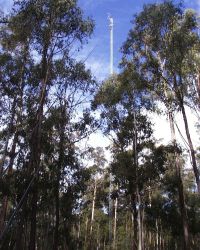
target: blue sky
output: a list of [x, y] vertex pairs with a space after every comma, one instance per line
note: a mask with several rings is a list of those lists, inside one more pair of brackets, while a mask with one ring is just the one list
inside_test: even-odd
[[[158, 2], [157, 3], [164, 2], [161, 0], [123, 0], [78, 0], [79, 4], [82, 8], [86, 16], [92, 17], [95, 21], [96, 26], [95, 31], [88, 45], [84, 49], [81, 56], [86, 58], [89, 53], [94, 49], [93, 53], [91, 54], [86, 63], [88, 67], [90, 67], [97, 78], [102, 79], [108, 76], [109, 72], [109, 32], [107, 15], [109, 13], [113, 16], [114, 20], [114, 63], [115, 71], [117, 71], [118, 64], [120, 60], [121, 56], [120, 52], [120, 48], [126, 39], [128, 32], [131, 28], [131, 23], [129, 22], [133, 19], [133, 15], [140, 12], [145, 4]], [[192, 8], [200, 13], [200, 0], [185, 0], [183, 5], [187, 8]]]

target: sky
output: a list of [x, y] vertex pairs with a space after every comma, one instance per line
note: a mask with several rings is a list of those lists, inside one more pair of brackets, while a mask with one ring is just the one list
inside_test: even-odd
[[[95, 21], [95, 30], [88, 42], [79, 53], [76, 57], [80, 60], [85, 61], [87, 67], [91, 69], [96, 78], [101, 81], [109, 76], [109, 30], [108, 13], [114, 18], [114, 71], [118, 72], [118, 67], [121, 57], [120, 48], [127, 37], [128, 32], [132, 27], [131, 21], [134, 15], [138, 13], [142, 10], [144, 4], [155, 3], [155, 2], [160, 3], [164, 1], [160, 0], [155, 1], [151, 0], [82, 0], [78, 0], [78, 4], [82, 9], [85, 17], [89, 16]], [[170, 139], [170, 130], [169, 125], [164, 117], [154, 115], [150, 117], [155, 125], [154, 129], [156, 138], [159, 139], [163, 138], [163, 140], [166, 144]], [[99, 146], [107, 146], [109, 142], [108, 138], [102, 137], [101, 133], [96, 133], [90, 139], [92, 145]], [[199, 136], [197, 136], [194, 125], [197, 120], [195, 116], [191, 114], [191, 111], [187, 110], [189, 117], [189, 124], [195, 144], [199, 145]], [[200, 16], [200, 0], [184, 0], [183, 5], [187, 8], [193, 8]], [[7, 12], [12, 5], [12, 0], [0, 0], [0, 9]], [[177, 117], [177, 121], [180, 126], [181, 131], [184, 131], [184, 127], [179, 114]]]

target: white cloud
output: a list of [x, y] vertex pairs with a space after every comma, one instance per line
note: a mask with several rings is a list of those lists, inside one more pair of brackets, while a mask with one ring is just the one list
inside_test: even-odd
[[101, 81], [108, 77], [109, 73], [109, 53], [106, 54], [105, 51], [102, 51], [101, 38], [97, 38], [99, 39], [91, 39], [89, 42], [89, 44], [85, 45], [79, 52], [74, 54], [73, 57], [80, 61], [84, 62], [86, 66], [86, 68], [90, 69], [92, 73], [96, 78], [97, 80]]
[[94, 58], [93, 58], [87, 62], [86, 63], [86, 67], [90, 69], [95, 77], [99, 80], [101, 81], [105, 79], [108, 74], [109, 68], [109, 64], [107, 62], [99, 60], [99, 61]]
[[186, 0], [184, 1], [188, 7], [191, 6], [198, 12], [199, 15], [200, 13], [200, 0], [191, 0], [193, 1], [189, 0]]
[[[152, 121], [154, 124], [154, 135], [157, 140], [161, 140], [161, 143], [166, 144], [168, 144], [171, 140], [171, 135], [169, 122], [166, 117], [167, 116], [161, 115], [151, 114], [150, 116]], [[187, 143], [187, 139], [185, 131], [185, 127], [183, 121], [181, 113], [177, 113], [175, 117], [175, 123], [177, 124], [178, 128], [175, 126], [177, 140], [180, 145], [185, 149], [188, 149]], [[195, 148], [199, 146], [199, 139], [200, 135], [198, 135], [195, 125], [196, 124], [198, 120], [194, 113], [192, 113], [190, 109], [186, 107], [186, 112], [188, 120], [188, 123], [191, 135], [192, 140]]]

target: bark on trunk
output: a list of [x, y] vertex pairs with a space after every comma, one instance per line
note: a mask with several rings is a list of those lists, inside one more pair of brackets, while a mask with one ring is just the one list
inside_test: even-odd
[[[18, 101], [17, 99], [17, 95], [13, 101], [11, 119], [9, 124], [7, 137], [6, 140], [3, 156], [1, 165], [1, 169], [0, 171], [1, 175], [1, 179], [8, 169], [8, 175], [11, 175], [12, 173], [14, 161], [16, 157], [16, 147], [18, 139], [18, 135], [19, 131], [18, 131], [17, 127], [19, 124], [21, 114], [22, 113], [18, 114], [17, 113], [17, 106], [20, 107], [20, 97]], [[8, 196], [4, 196], [6, 197], [3, 197], [3, 202], [2, 208], [0, 211], [0, 233], [2, 232], [5, 222], [7, 213], [8, 205]], [[9, 139], [12, 133], [14, 133], [14, 137], [11, 150], [10, 150], [9, 154], [10, 160], [8, 166], [4, 171], [3, 167], [5, 162], [6, 155], [8, 150], [8, 145]], [[20, 93], [24, 93], [23, 92], [22, 84], [23, 80], [23, 77], [26, 59], [26, 56], [24, 56], [24, 63], [22, 66], [21, 72], [20, 89]], [[17, 121], [14, 127], [14, 118], [16, 114], [17, 114], [17, 120]], [[22, 94], [21, 95], [21, 100], [22, 98]]]
[[[8, 197], [6, 194], [3, 198], [2, 205], [2, 207], [0, 211], [0, 233], [2, 232], [4, 227], [7, 214], [8, 206]], [[10, 161], [8, 167], [8, 175], [11, 175], [12, 173], [14, 160], [16, 156], [15, 153], [16, 147], [18, 136], [18, 135], [16, 132], [13, 140], [13, 144], [10, 152]]]
[[[13, 101], [11, 119], [9, 125], [8, 132], [5, 145], [3, 157], [1, 165], [1, 168], [0, 173], [3, 175], [0, 177], [3, 177], [8, 168], [8, 175], [12, 175], [14, 161], [16, 157], [16, 148], [18, 139], [19, 131], [18, 127], [22, 122], [21, 118], [22, 118], [23, 101], [24, 85], [23, 80], [24, 82], [24, 77], [25, 65], [26, 65], [29, 48], [29, 47], [28, 39], [24, 45], [23, 54], [23, 62], [20, 71], [20, 79], [19, 81], [18, 96], [17, 93]], [[0, 212], [0, 232], [2, 232], [5, 223], [8, 207], [8, 200], [9, 202], [8, 196], [4, 196], [6, 197], [3, 197], [3, 203], [2, 208]], [[10, 152], [9, 153], [10, 161], [8, 165], [7, 169], [3, 170], [3, 166], [5, 162], [6, 155], [8, 146], [8, 142], [10, 137], [12, 133], [14, 133], [14, 137], [12, 147]], [[17, 116], [17, 120], [15, 126], [14, 125], [14, 119], [16, 114]], [[21, 112], [16, 112], [19, 110], [17, 110], [19, 107], [20, 111]]]
[[109, 186], [109, 243], [111, 248], [112, 244], [112, 236], [113, 238], [112, 231], [113, 227], [112, 225], [113, 219], [112, 221], [113, 217], [113, 213], [112, 208], [113, 210], [113, 204], [111, 196], [112, 190], [112, 174], [110, 173], [109, 177], [110, 181]]
[[96, 197], [96, 192], [97, 184], [95, 179], [94, 191], [93, 194], [93, 198], [92, 207], [91, 216], [90, 231], [90, 237], [91, 237], [93, 229], [94, 214], [95, 205]]
[[84, 246], [84, 250], [88, 249], [87, 248], [87, 245], [88, 233], [87, 234], [88, 230], [88, 217], [86, 217], [85, 226], [85, 233]]
[[32, 208], [30, 220], [31, 222], [30, 237], [29, 250], [35, 250], [36, 248], [36, 233], [37, 221], [36, 217], [37, 213], [37, 207], [38, 193], [38, 189], [36, 183], [35, 184], [33, 190], [33, 192], [31, 204], [31, 208]]
[[20, 250], [26, 247], [26, 245], [23, 246], [23, 236], [22, 238], [24, 228], [25, 220], [27, 219], [25, 214], [24, 213], [24, 209], [20, 215], [20, 220], [19, 224], [17, 228], [16, 241], [15, 248], [13, 249], [18, 250]]
[[137, 217], [138, 225], [138, 250], [143, 250], [142, 243], [142, 237], [143, 239], [142, 234], [142, 230], [141, 215], [142, 217], [141, 212], [141, 199], [140, 194], [137, 186], [137, 194], [138, 210], [138, 219]]
[[13, 129], [14, 123], [14, 119], [16, 112], [16, 99], [14, 99], [12, 105], [11, 112], [11, 116], [10, 121], [8, 127], [8, 131], [5, 144], [3, 152], [3, 154], [0, 166], [0, 178], [1, 180], [4, 170], [3, 168], [4, 166], [7, 153], [8, 145], [11, 134]]
[[114, 209], [114, 222], [113, 237], [113, 249], [116, 249], [116, 235], [117, 221], [117, 212], [118, 202], [118, 198], [115, 198]]
[[[38, 175], [39, 165], [40, 167], [41, 146], [41, 128], [43, 116], [43, 112], [46, 96], [47, 88], [48, 70], [47, 55], [48, 47], [46, 44], [43, 51], [42, 64], [42, 83], [40, 95], [40, 101], [36, 117], [36, 122], [32, 132], [30, 147], [31, 147], [31, 154], [29, 168], [30, 172]], [[36, 182], [33, 188], [31, 207], [32, 205], [31, 218], [31, 226], [30, 235], [29, 250], [35, 250], [36, 244], [36, 226], [37, 204], [37, 197], [38, 195], [37, 184]]]
[[53, 249], [56, 250], [58, 249], [59, 239], [59, 228], [60, 212], [60, 208], [59, 193], [59, 185], [60, 177], [57, 177], [56, 191], [55, 196], [56, 210], [55, 214], [56, 218], [55, 226], [54, 235], [54, 242]]
[[200, 194], [200, 180], [199, 178], [200, 176], [196, 161], [195, 151], [194, 148], [190, 134], [187, 118], [186, 111], [185, 113], [185, 108], [183, 103], [181, 103], [181, 110], [184, 122], [185, 128], [185, 130], [189, 146], [190, 150], [191, 157], [192, 161], [192, 165], [196, 181], [198, 193]]
[[7, 210], [8, 198], [7, 196], [4, 196], [2, 200], [2, 207], [0, 213], [0, 234], [1, 234], [4, 228], [5, 224]]
[[[200, 174], [197, 165], [195, 153], [194, 147], [192, 141], [188, 124], [187, 116], [185, 111], [184, 100], [184, 95], [182, 90], [182, 93], [180, 89], [178, 86], [177, 81], [175, 76], [174, 75], [174, 80], [175, 92], [178, 102], [179, 100], [179, 105], [183, 118], [185, 129], [186, 134], [188, 143], [190, 149], [190, 153], [192, 161], [192, 165], [196, 181], [198, 193], [200, 194], [200, 178], [199, 180]], [[180, 81], [179, 85], [182, 86], [182, 78], [180, 75]]]
[[156, 250], [159, 250], [159, 230], [158, 223], [158, 219], [156, 219]]
[[78, 226], [77, 239], [77, 250], [79, 250], [80, 239], [81, 229], [81, 224], [80, 220], [82, 219], [79, 218]]
[[[134, 198], [133, 202], [134, 208], [134, 240], [133, 249], [136, 249], [141, 250], [140, 233], [140, 219], [137, 219], [140, 217], [140, 201], [138, 185], [138, 162], [137, 143], [137, 134], [136, 119], [136, 115], [134, 109], [133, 111], [133, 124], [134, 128], [133, 133], [133, 150], [134, 154], [133, 158], [135, 183], [134, 188]], [[139, 209], [137, 209], [136, 204], [138, 204], [139, 205]]]
[[59, 245], [59, 233], [60, 215], [60, 200], [59, 196], [60, 184], [60, 178], [63, 164], [64, 160], [64, 143], [65, 133], [66, 115], [66, 103], [62, 104], [62, 99], [60, 103], [61, 109], [60, 118], [60, 122], [59, 141], [59, 156], [56, 174], [56, 187], [55, 194], [56, 212], [56, 221], [54, 233], [54, 244], [53, 249], [56, 250], [58, 249]]
[[134, 231], [133, 240], [133, 250], [137, 250], [137, 235], [138, 229], [137, 231], [138, 226], [137, 215], [138, 217], [137, 212], [138, 214], [137, 210], [136, 205], [135, 195], [134, 198], [132, 202], [133, 212], [133, 233]]
[[[178, 181], [178, 186], [179, 204], [181, 214], [182, 222], [183, 236], [183, 240], [184, 250], [188, 250], [189, 248], [189, 235], [188, 222], [186, 206], [185, 201], [184, 191], [182, 178], [181, 173], [181, 165], [178, 153], [176, 152], [174, 153], [175, 159], [176, 174]], [[172, 141], [174, 146], [176, 147], [176, 140], [175, 129], [174, 125], [173, 116], [171, 112], [169, 112], [169, 118], [171, 133]]]
[[196, 86], [197, 90], [198, 98], [198, 102], [199, 104], [198, 105], [200, 109], [200, 71], [199, 74], [197, 76]]
[[97, 186], [96, 179], [95, 182], [93, 196], [92, 206], [91, 213], [90, 227], [89, 236], [90, 236], [89, 243], [89, 249], [93, 249], [94, 246], [93, 245], [92, 230], [93, 232], [94, 215], [95, 206], [96, 198], [96, 187], [97, 189], [96, 184]]

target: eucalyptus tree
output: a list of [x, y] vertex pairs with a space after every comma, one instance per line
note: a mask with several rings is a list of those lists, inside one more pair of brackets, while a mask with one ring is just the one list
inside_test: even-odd
[[185, 126], [185, 130], [190, 150], [192, 161], [192, 165], [196, 180], [198, 192], [200, 192], [200, 187], [199, 172], [196, 161], [195, 152], [190, 133], [187, 116], [185, 110], [185, 105], [189, 104], [192, 95], [194, 95], [193, 86], [193, 82], [196, 72], [194, 51], [198, 49], [199, 45], [199, 39], [196, 32], [197, 24], [195, 14], [190, 10], [184, 12], [181, 5], [176, 5], [171, 1], [167, 1], [161, 4], [156, 4], [146, 5], [141, 13], [135, 16], [133, 29], [129, 32], [127, 40], [124, 44], [122, 49], [124, 54], [122, 65], [125, 70], [131, 69], [133, 63], [137, 71], [143, 78], [143, 87], [156, 98], [163, 103], [170, 112], [181, 111]]
[[[12, 141], [13, 129], [13, 117], [16, 118], [16, 111], [23, 110], [18, 117], [23, 126], [22, 131], [24, 131], [21, 138], [17, 142], [13, 141], [13, 154], [16, 158], [16, 150], [19, 149], [18, 153], [16, 170], [24, 169], [21, 176], [24, 187], [27, 187], [30, 176], [36, 176], [35, 182], [28, 197], [24, 203], [20, 215], [18, 235], [23, 233], [25, 223], [30, 222], [30, 227], [28, 227], [29, 238], [26, 231], [26, 242], [25, 246], [31, 249], [36, 249], [36, 231], [38, 218], [37, 213], [37, 209], [40, 196], [40, 192], [38, 188], [40, 184], [40, 174], [43, 164], [43, 159], [50, 153], [43, 150], [45, 146], [43, 139], [45, 133], [44, 123], [48, 116], [48, 112], [49, 108], [58, 106], [57, 111], [63, 117], [58, 119], [60, 124], [53, 124], [57, 130], [60, 128], [58, 139], [59, 143], [58, 149], [58, 159], [56, 159], [57, 177], [55, 192], [56, 204], [56, 221], [54, 243], [54, 249], [58, 248], [57, 238], [59, 223], [59, 188], [62, 170], [67, 163], [63, 163], [65, 158], [63, 151], [66, 130], [66, 126], [70, 127], [71, 135], [73, 138], [73, 144], [89, 134], [89, 128], [92, 121], [88, 111], [84, 111], [81, 105], [91, 93], [94, 83], [91, 79], [90, 73], [85, 70], [83, 63], [77, 63], [70, 58], [71, 49], [79, 50], [80, 46], [91, 35], [93, 28], [93, 24], [92, 20], [83, 18], [83, 14], [76, 1], [59, 1], [55, 0], [43, 1], [16, 1], [12, 11], [1, 23], [1, 67], [5, 69], [1, 79], [4, 84], [1, 88], [3, 94], [8, 99], [7, 103], [12, 103], [10, 122], [7, 131], [7, 140]], [[21, 248], [23, 243], [22, 238], [18, 237], [16, 247]], [[57, 99], [51, 97], [56, 95], [56, 88], [59, 89]], [[4, 155], [7, 155], [7, 143], [5, 143]], [[78, 119], [76, 117], [77, 112], [82, 113]], [[6, 169], [2, 164], [1, 173]], [[25, 221], [27, 211], [29, 220]], [[10, 157], [10, 163], [15, 158]], [[27, 246], [27, 237], [29, 240], [29, 246]], [[3, 164], [5, 160], [3, 155]], [[70, 115], [70, 119], [66, 118]]]
[[[29, 52], [29, 38], [24, 29], [24, 36], [17, 36], [11, 32], [15, 28], [10, 23], [6, 22], [7, 25], [1, 25], [1, 46], [0, 50], [1, 84], [0, 92], [1, 96], [1, 139], [3, 150], [1, 151], [0, 178], [1, 185], [7, 185], [7, 193], [2, 193], [2, 205], [0, 213], [0, 230], [2, 232], [8, 211], [8, 203], [9, 199], [7, 194], [12, 193], [11, 189], [9, 188], [10, 184], [10, 178], [13, 172], [13, 167], [20, 158], [22, 159], [22, 151], [21, 142], [24, 138], [25, 134], [24, 125], [24, 110], [25, 106], [24, 101], [24, 90], [26, 85], [26, 80], [30, 75], [30, 69], [32, 66], [32, 61]], [[8, 178], [7, 179], [3, 178], [7, 174]]]
[[99, 147], [96, 148], [90, 147], [87, 154], [88, 167], [91, 177], [86, 183], [87, 189], [83, 197], [82, 208], [80, 212], [80, 220], [81, 236], [79, 240], [84, 249], [90, 249], [97, 248], [104, 244], [108, 245], [107, 244], [108, 240], [108, 227], [107, 229], [108, 221], [108, 202], [109, 178], [108, 171], [106, 165], [106, 160], [103, 148]]
[[154, 153], [154, 141], [152, 127], [151, 123], [144, 112], [153, 108], [153, 104], [149, 96], [148, 92], [142, 89], [140, 90], [135, 87], [142, 85], [142, 78], [136, 71], [132, 71], [134, 78], [124, 76], [124, 73], [112, 77], [104, 82], [97, 94], [93, 103], [93, 107], [100, 106], [102, 111], [101, 116], [105, 122], [104, 132], [112, 138], [112, 147], [113, 159], [111, 165], [115, 180], [118, 185], [120, 190], [124, 192], [130, 196], [130, 205], [134, 220], [134, 230], [133, 248], [144, 249], [144, 226], [143, 222], [144, 210], [144, 205], [146, 201], [142, 198], [142, 194], [146, 191], [147, 187], [151, 184], [151, 179], [156, 178], [149, 175], [151, 171], [159, 173], [160, 169], [154, 170], [154, 164], [151, 164], [146, 161], [148, 154]]
[[[176, 111], [181, 111], [184, 121], [186, 134], [190, 150], [192, 160], [192, 164], [196, 180], [198, 192], [200, 192], [199, 170], [197, 166], [194, 148], [191, 138], [185, 109], [185, 105], [190, 106], [191, 100], [195, 93], [193, 87], [194, 76], [196, 75], [196, 62], [195, 57], [199, 44], [199, 39], [196, 33], [197, 24], [195, 14], [191, 11], [183, 12], [181, 5], [174, 5], [172, 1], [168, 1], [161, 4], [154, 4], [145, 6], [143, 10], [139, 15], [135, 16], [133, 29], [129, 33], [128, 38], [123, 47], [124, 56], [122, 64], [127, 73], [133, 66], [144, 79], [144, 86], [154, 98], [164, 103], [169, 117], [173, 143], [176, 145], [175, 131], [174, 126], [174, 115]], [[178, 181], [180, 210], [182, 215], [182, 223], [185, 246], [185, 250], [189, 248], [188, 224], [181, 170], [180, 157], [175, 151], [176, 157], [175, 166], [177, 170], [177, 175]]]

